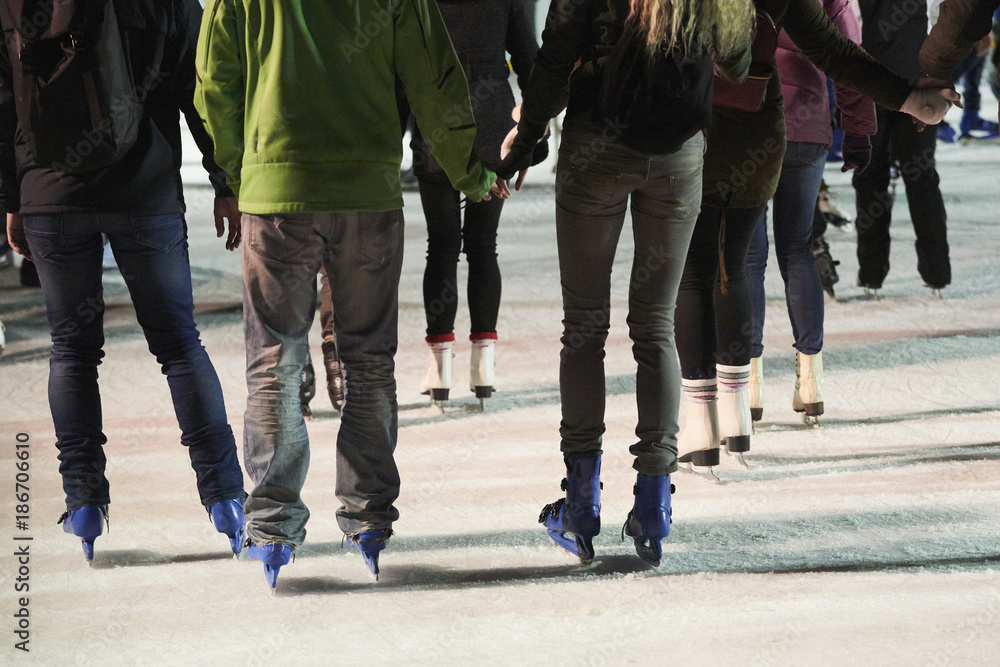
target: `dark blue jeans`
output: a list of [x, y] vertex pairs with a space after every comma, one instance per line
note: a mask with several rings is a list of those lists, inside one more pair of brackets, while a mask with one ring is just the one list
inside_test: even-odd
[[109, 485], [104, 473], [106, 462], [97, 369], [104, 355], [102, 268], [102, 233], [107, 235], [130, 294], [150, 351], [155, 355], [169, 386], [183, 444], [188, 450], [202, 503], [207, 506], [223, 500], [243, 497], [243, 477], [217, 374], [203, 346], [193, 318], [193, 298], [184, 219], [181, 214], [141, 216], [113, 213], [73, 213], [23, 216], [26, 235], [41, 282], [52, 340], [48, 391], [68, 509], [110, 502]]
[[401, 210], [382, 212], [328, 212], [243, 216], [244, 323], [246, 342], [248, 395], [244, 434], [245, 465], [255, 485], [245, 503], [248, 537], [257, 544], [272, 542], [294, 545], [304, 542], [309, 511], [301, 496], [309, 463], [309, 438], [301, 411], [299, 393], [301, 372], [308, 358], [307, 336], [315, 314], [317, 271], [324, 265], [329, 276], [334, 323], [346, 389], [337, 441], [336, 495], [343, 505], [337, 511], [338, 526], [347, 534], [390, 527], [399, 514], [393, 504], [399, 494], [400, 480], [394, 457], [398, 427], [394, 356], [397, 347], [398, 289], [403, 253], [403, 218]]
[[[823, 346], [824, 292], [812, 252], [812, 241], [814, 213], [826, 159], [826, 145], [812, 142], [788, 142], [778, 186], [773, 199], [773, 230], [778, 267], [785, 286], [786, 305], [792, 327], [795, 349], [804, 354], [813, 355], [821, 351]], [[765, 210], [756, 226], [747, 259], [749, 289], [754, 321], [754, 331], [751, 357], [760, 357], [763, 351], [762, 337], [765, 315], [764, 277], [768, 255]]]

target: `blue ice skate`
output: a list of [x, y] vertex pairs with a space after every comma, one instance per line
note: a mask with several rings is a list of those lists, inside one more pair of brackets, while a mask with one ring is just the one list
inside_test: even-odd
[[81, 538], [83, 550], [88, 565], [92, 565], [94, 553], [94, 542], [97, 537], [103, 534], [104, 525], [108, 520], [108, 509], [106, 505], [88, 505], [77, 509], [66, 511], [57, 522], [62, 524], [64, 532], [72, 534]]
[[965, 112], [960, 122], [960, 140], [970, 141], [971, 140], [983, 140], [985, 139], [994, 140], [1000, 137], [1000, 126], [995, 122], [988, 121], [984, 119], [976, 112]]
[[640, 558], [654, 567], [659, 566], [662, 555], [661, 540], [669, 534], [671, 519], [671, 494], [675, 491], [668, 475], [647, 475], [639, 473], [634, 489], [635, 501], [623, 527], [622, 540], [627, 535], [633, 538], [635, 550]]
[[392, 533], [391, 529], [372, 529], [352, 535], [344, 535], [349, 546], [360, 551], [365, 563], [377, 581], [379, 573], [379, 553], [385, 548], [387, 540], [391, 537]]
[[557, 545], [580, 558], [584, 564], [589, 564], [594, 557], [593, 538], [600, 533], [600, 494], [601, 490], [600, 473], [601, 457], [584, 456], [571, 462], [567, 460], [567, 477], [563, 480], [561, 486], [567, 496], [545, 506], [539, 517], [539, 523], [544, 524], [551, 540]]
[[259, 545], [250, 543], [248, 550], [248, 558], [261, 561], [264, 566], [265, 576], [269, 586], [274, 591], [278, 574], [281, 567], [289, 563], [293, 556], [292, 546], [286, 544], [276, 543], [270, 543]]
[[211, 519], [218, 532], [225, 534], [228, 538], [234, 555], [238, 557], [242, 550], [245, 537], [245, 531], [244, 526], [245, 520], [243, 506], [240, 500], [233, 499], [211, 505], [208, 509]]

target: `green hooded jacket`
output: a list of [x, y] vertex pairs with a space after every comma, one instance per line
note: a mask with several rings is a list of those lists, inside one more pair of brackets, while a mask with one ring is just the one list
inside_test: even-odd
[[395, 77], [398, 73], [426, 140], [456, 189], [476, 202], [487, 193], [495, 177], [472, 152], [476, 130], [466, 78], [435, 2], [426, 0], [300, 0], [291, 3], [260, 0], [208, 0], [198, 42], [195, 105], [215, 143], [216, 162], [225, 170], [243, 212], [258, 214], [325, 211], [385, 211], [403, 208], [398, 169], [402, 158], [402, 135], [394, 91]]

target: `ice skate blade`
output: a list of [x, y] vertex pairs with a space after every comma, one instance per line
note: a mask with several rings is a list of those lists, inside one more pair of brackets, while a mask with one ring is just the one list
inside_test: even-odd
[[821, 427], [818, 415], [813, 415], [803, 414], [802, 416], [804, 424], [811, 427], [815, 429], [819, 429]]
[[709, 466], [705, 472], [701, 472], [689, 462], [688, 462], [678, 467], [678, 472], [683, 472], [687, 474], [706, 479], [715, 483], [720, 483], [721, 481], [719, 477], [715, 474], [713, 466]]
[[568, 538], [565, 532], [561, 532], [551, 529], [547, 529], [547, 533], [551, 541], [557, 546], [569, 553], [578, 558], [581, 564], [588, 565], [592, 563], [595, 553], [591, 539], [583, 538], [575, 536]]
[[653, 567], [659, 567], [662, 559], [662, 548], [658, 541], [655, 545], [651, 542], [647, 544], [647, 540], [642, 540], [634, 538], [634, 548], [639, 558], [644, 562]]
[[727, 451], [727, 454], [731, 457], [742, 467], [746, 469], [749, 468], [748, 464], [745, 459], [744, 452], [733, 452]]

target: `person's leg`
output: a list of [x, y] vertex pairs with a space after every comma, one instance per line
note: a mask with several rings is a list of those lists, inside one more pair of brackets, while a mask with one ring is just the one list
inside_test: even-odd
[[458, 292], [457, 281], [457, 266], [462, 244], [462, 214], [460, 202], [461, 194], [453, 188], [443, 172], [428, 172], [417, 170], [421, 202], [426, 220], [428, 235], [427, 258], [423, 281], [424, 304], [428, 336], [438, 336], [453, 333], [457, 309]]
[[751, 353], [751, 357], [755, 358], [763, 355], [762, 335], [766, 312], [766, 300], [764, 284], [769, 248], [766, 223], [767, 211], [766, 206], [754, 230], [747, 258], [747, 282], [753, 320], [753, 331]]
[[700, 207], [702, 190], [703, 137], [698, 135], [673, 154], [651, 160], [647, 182], [632, 194], [632, 215], [634, 235], [634, 252], [630, 284], [628, 324], [637, 366], [636, 391], [638, 418], [636, 433], [639, 441], [630, 447], [630, 453], [635, 454], [634, 469], [645, 475], [666, 475], [677, 469], [677, 437], [680, 399], [680, 371], [674, 339], [674, 315], [678, 289], [688, 247]]
[[[893, 113], [878, 107], [877, 111], [878, 131], [872, 138], [872, 157], [868, 166], [861, 174], [855, 173], [852, 180], [856, 195], [857, 214], [855, 223], [858, 241], [857, 256], [859, 264], [858, 286], [879, 289], [889, 271], [890, 227], [893, 202], [888, 190], [890, 180], [892, 127], [896, 120]], [[910, 118], [899, 121], [905, 124], [910, 123]]]
[[557, 169], [556, 226], [564, 317], [564, 327], [560, 357], [560, 388], [562, 419], [560, 427], [561, 450], [568, 462], [582, 456], [600, 456], [604, 430], [605, 398], [604, 347], [610, 324], [610, 283], [612, 266], [626, 211], [628, 189], [622, 183], [620, 166], [614, 161], [588, 153], [590, 134], [567, 127], [560, 149]]
[[181, 431], [181, 444], [187, 447], [202, 504], [207, 507], [220, 501], [243, 498], [243, 478], [218, 376], [202, 344], [193, 316], [194, 305], [185, 226], [182, 214], [135, 216], [118, 214], [101, 214], [101, 228], [108, 236], [120, 271], [129, 289], [139, 323], [143, 330], [150, 352], [154, 354], [168, 383], [175, 412]]
[[102, 429], [102, 416], [97, 367], [104, 355], [102, 269], [102, 243], [97, 215], [79, 214], [24, 215], [25, 233], [41, 283], [52, 340], [48, 391], [67, 509], [74, 510], [89, 505], [106, 505], [110, 502], [109, 485], [105, 476], [106, 458], [103, 446], [107, 441]]
[[901, 175], [905, 184], [908, 204], [916, 235], [917, 268], [922, 279], [930, 287], [939, 289], [951, 284], [951, 272], [947, 234], [947, 216], [940, 188], [940, 180], [936, 167], [934, 138], [925, 132], [919, 132], [913, 124], [897, 123], [893, 136], [893, 145], [899, 157]]
[[338, 524], [345, 534], [354, 535], [372, 529], [389, 529], [399, 514], [393, 504], [399, 493], [400, 479], [393, 455], [396, 444], [398, 425], [394, 357], [397, 347], [398, 287], [402, 261], [404, 227], [402, 210], [385, 212], [332, 213], [331, 253], [326, 260], [333, 302], [336, 334], [346, 382], [345, 398], [337, 441], [337, 497], [344, 504], [337, 511]]
[[761, 206], [750, 209], [727, 209], [721, 222], [720, 241], [725, 272], [714, 294], [714, 315], [717, 345], [712, 361], [712, 365], [739, 366], [748, 366], [751, 354], [753, 318], [747, 282], [746, 260], [750, 241], [765, 207]]
[[501, 298], [501, 275], [497, 258], [497, 231], [504, 200], [494, 197], [490, 201], [466, 204], [465, 219], [462, 231], [463, 247], [469, 266], [467, 293], [471, 322], [471, 334], [496, 333], [497, 321]]
[[825, 146], [819, 143], [801, 142], [788, 142], [779, 183], [774, 198], [773, 226], [777, 261], [785, 287], [786, 303], [797, 350], [805, 354], [813, 355], [821, 350], [823, 341], [824, 301], [823, 287], [815, 264], [812, 247], [814, 212], [825, 163]]
[[246, 501], [247, 537], [256, 545], [275, 542], [294, 546], [303, 543], [309, 512], [300, 495], [309, 463], [309, 440], [300, 408], [299, 390], [300, 374], [307, 358], [307, 336], [314, 315], [316, 300], [316, 275], [323, 260], [327, 239], [322, 233], [324, 226], [329, 227], [328, 215], [305, 213], [301, 214], [263, 215], [243, 214], [244, 327], [246, 340], [248, 398], [244, 421], [244, 459], [247, 472], [255, 484]]
[[723, 210], [703, 205], [698, 217], [689, 246], [680, 283], [676, 306], [676, 343], [683, 377], [689, 379], [710, 379], [715, 377], [715, 353], [717, 345], [714, 298], [719, 274], [719, 231]]

